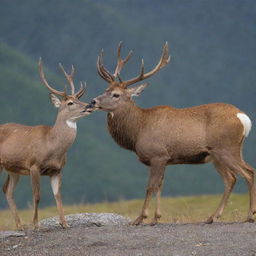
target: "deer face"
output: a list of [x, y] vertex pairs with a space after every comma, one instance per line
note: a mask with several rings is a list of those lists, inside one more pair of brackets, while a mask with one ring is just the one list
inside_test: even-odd
[[58, 97], [53, 94], [50, 94], [50, 98], [53, 105], [59, 109], [59, 114], [62, 115], [65, 120], [74, 121], [72, 122], [76, 121], [82, 117], [86, 116], [91, 114], [92, 110], [92, 108], [86, 107], [89, 105], [86, 103], [82, 102], [75, 98], [71, 96], [67, 96], [67, 98], [65, 99], [60, 100]]
[[144, 74], [144, 63], [142, 59], [141, 66], [141, 70], [139, 75], [129, 80], [123, 81], [121, 80], [120, 75], [121, 70], [131, 57], [133, 52], [131, 50], [125, 59], [121, 59], [121, 47], [122, 43], [120, 42], [117, 52], [117, 63], [116, 68], [114, 73], [112, 74], [104, 67], [103, 62], [103, 50], [98, 57], [97, 65], [98, 73], [103, 79], [109, 83], [109, 86], [105, 92], [105, 93], [97, 97], [90, 103], [88, 107], [98, 109], [100, 109], [111, 112], [124, 105], [131, 101], [131, 96], [138, 96], [144, 89], [148, 84], [144, 84], [129, 88], [127, 87], [145, 79], [153, 75], [157, 72], [162, 68], [167, 65], [170, 60], [168, 49], [167, 41], [163, 48], [162, 55], [158, 63], [155, 68], [148, 72]]
[[[81, 87], [79, 91], [75, 93], [75, 89], [73, 81], [74, 71], [74, 67], [72, 66], [71, 74], [67, 74], [62, 65], [60, 63], [60, 67], [69, 83], [71, 90], [71, 95], [67, 95], [66, 90], [62, 91], [57, 91], [59, 90], [54, 89], [50, 86], [45, 78], [45, 76], [43, 70], [41, 59], [39, 61], [39, 72], [41, 80], [51, 93], [50, 94], [50, 98], [53, 105], [59, 109], [59, 113], [62, 117], [64, 120], [73, 122], [84, 116], [89, 115], [92, 111], [91, 107], [87, 107], [88, 105], [89, 104], [79, 101], [79, 99], [85, 92], [85, 86], [81, 81]], [[61, 98], [60, 100], [56, 95], [60, 96]]]
[[97, 97], [89, 104], [87, 108], [90, 110], [91, 108], [98, 109], [99, 109], [110, 112], [114, 111], [119, 108], [120, 108], [128, 103], [128, 102], [132, 101], [132, 96], [139, 96], [139, 95], [144, 89], [148, 84], [143, 84], [138, 86], [130, 88], [125, 89], [119, 86], [111, 86], [101, 95]]

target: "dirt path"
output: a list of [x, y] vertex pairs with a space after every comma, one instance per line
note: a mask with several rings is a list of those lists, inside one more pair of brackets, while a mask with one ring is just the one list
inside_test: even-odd
[[108, 256], [142, 256], [146, 255], [159, 256], [164, 256], [168, 255], [177, 256], [195, 255], [224, 256], [234, 255], [245, 256], [251, 256], [256, 255], [256, 224], [248, 223], [215, 223], [210, 225], [206, 224], [159, 224], [155, 226], [142, 225], [137, 227], [131, 226], [77, 227], [66, 229], [48, 230], [44, 230], [36, 232], [29, 231], [25, 237], [20, 237], [4, 239], [0, 242], [0, 256], [10, 255], [34, 256], [53, 255], [77, 256], [88, 255], [95, 256], [99, 255]]

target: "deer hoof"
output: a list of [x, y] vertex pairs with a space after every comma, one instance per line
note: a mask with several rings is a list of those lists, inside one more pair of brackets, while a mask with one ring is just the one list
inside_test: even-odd
[[247, 218], [245, 222], [252, 223], [254, 223], [254, 219], [252, 218]]
[[25, 230], [25, 226], [21, 224], [17, 224], [16, 226], [18, 231], [24, 231]]
[[143, 218], [144, 220], [143, 216], [140, 216], [132, 222], [131, 221], [131, 225], [138, 225], [142, 223], [143, 223]]
[[62, 228], [69, 228], [70, 226], [66, 221], [65, 222], [59, 223]]
[[33, 230], [35, 231], [39, 231], [39, 225], [37, 224], [35, 225], [33, 225]]
[[206, 221], [205, 223], [208, 224], [212, 224], [214, 220], [213, 217], [209, 217]]
[[159, 222], [156, 220], [154, 218], [150, 224], [150, 226], [154, 226]]
[[149, 224], [152, 226], [156, 225], [157, 223], [158, 225], [158, 222], [161, 217], [161, 215], [160, 214], [156, 214], [154, 218], [153, 218], [151, 223]]

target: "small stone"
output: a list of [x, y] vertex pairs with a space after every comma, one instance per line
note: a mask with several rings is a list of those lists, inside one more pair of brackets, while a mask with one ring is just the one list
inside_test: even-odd
[[[70, 226], [70, 227], [83, 226], [89, 227], [94, 226], [98, 226], [98, 227], [111, 225], [125, 225], [129, 223], [130, 221], [131, 220], [119, 215], [111, 213], [81, 213], [77, 214], [65, 215], [67, 221]], [[44, 219], [39, 222], [40, 227], [43, 228], [56, 228], [60, 227], [59, 222], [59, 218], [60, 217], [57, 216], [45, 219]]]

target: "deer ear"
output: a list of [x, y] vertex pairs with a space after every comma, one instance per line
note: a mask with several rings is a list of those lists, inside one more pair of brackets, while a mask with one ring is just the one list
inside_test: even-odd
[[53, 105], [57, 108], [59, 108], [61, 104], [61, 103], [60, 99], [56, 96], [54, 94], [50, 93], [49, 97], [50, 95], [50, 99]]
[[146, 83], [144, 84], [143, 84], [127, 89], [131, 96], [131, 97], [134, 96], [139, 96], [142, 91], [150, 84]]

